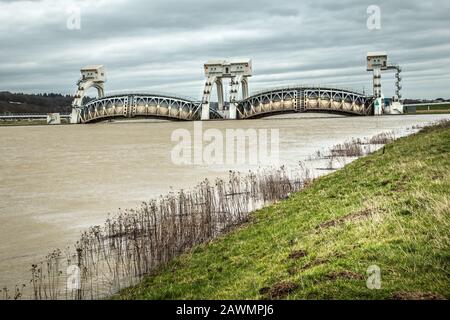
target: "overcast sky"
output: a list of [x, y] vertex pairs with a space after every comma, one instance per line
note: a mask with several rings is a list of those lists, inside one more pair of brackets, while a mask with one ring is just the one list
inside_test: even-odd
[[[367, 51], [387, 51], [391, 62], [398, 62], [403, 68], [403, 98], [450, 98], [450, 0], [434, 1], [412, 0], [407, 1], [315, 0], [310, 1], [238, 0], [213, 1], [209, 0], [133, 0], [68, 1], [62, 0], [22, 1], [0, 1], [0, 91], [74, 93], [80, 67], [91, 64], [103, 64], [107, 70], [106, 93], [125, 91], [171, 92], [197, 98], [201, 96], [204, 79], [202, 63], [211, 59], [236, 58], [252, 58], [254, 75], [250, 80], [250, 90], [290, 84], [334, 84], [371, 92], [371, 76], [365, 69]], [[375, 4], [381, 9], [381, 29], [369, 30], [367, 7]], [[386, 96], [393, 95], [393, 73], [383, 73], [383, 89]], [[76, 12], [77, 7], [80, 11], [80, 29], [72, 29], [77, 24], [66, 23]]]

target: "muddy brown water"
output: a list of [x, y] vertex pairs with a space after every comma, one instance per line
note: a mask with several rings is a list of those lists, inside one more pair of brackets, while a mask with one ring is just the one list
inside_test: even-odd
[[[31, 264], [40, 260], [53, 249], [66, 247], [78, 239], [81, 231], [92, 225], [101, 224], [109, 215], [117, 212], [119, 208], [135, 208], [142, 202], [158, 196], [171, 190], [190, 188], [205, 178], [225, 177], [229, 170], [242, 170], [256, 169], [259, 165], [213, 165], [203, 164], [181, 165], [174, 164], [170, 152], [177, 143], [170, 140], [172, 132], [177, 129], [186, 129], [193, 133], [193, 122], [144, 122], [120, 122], [70, 126], [42, 126], [0, 127], [0, 286], [12, 286], [16, 284], [29, 282]], [[381, 132], [394, 130], [397, 136], [412, 133], [408, 128], [433, 122], [440, 119], [449, 119], [450, 115], [422, 115], [367, 117], [347, 117], [316, 114], [308, 114], [297, 116], [288, 115], [257, 120], [237, 121], [214, 121], [203, 123], [203, 129], [216, 128], [223, 132], [227, 129], [278, 129], [280, 141], [279, 165], [295, 166], [298, 161], [307, 159], [314, 152], [353, 137], [369, 137]]]

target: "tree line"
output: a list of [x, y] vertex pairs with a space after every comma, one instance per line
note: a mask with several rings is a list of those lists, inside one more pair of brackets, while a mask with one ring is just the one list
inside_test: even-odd
[[70, 113], [71, 109], [71, 104], [74, 97], [71, 95], [66, 95], [54, 93], [29, 94], [21, 93], [13, 93], [5, 91], [0, 93], [0, 113], [49, 113], [53, 112], [66, 113]]

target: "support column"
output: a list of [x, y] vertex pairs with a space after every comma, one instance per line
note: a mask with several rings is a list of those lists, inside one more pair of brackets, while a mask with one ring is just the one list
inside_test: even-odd
[[248, 81], [247, 77], [243, 77], [242, 82], [242, 91], [243, 99], [244, 99], [248, 98], [249, 94]]
[[239, 87], [241, 86], [242, 82], [242, 75], [235, 75], [231, 80], [230, 98], [230, 102], [229, 119], [237, 119], [237, 107], [238, 99]]
[[377, 98], [381, 97], [381, 69], [379, 68], [374, 68], [373, 73], [373, 94], [375, 98]]
[[[210, 99], [211, 91], [213, 86], [216, 81], [220, 82], [220, 86], [222, 89], [222, 81], [215, 76], [211, 76], [207, 78], [203, 94], [201, 110], [201, 120], [209, 120], [210, 118]], [[222, 98], [223, 96], [223, 89], [222, 91]]]
[[373, 95], [375, 99], [374, 104], [374, 114], [377, 115], [381, 115], [383, 112], [383, 108], [384, 108], [382, 99], [381, 84], [381, 69], [379, 68], [374, 68], [373, 71]]
[[218, 79], [216, 82], [217, 93], [218, 101], [218, 110], [223, 111], [224, 107], [224, 93], [223, 88], [222, 79]]
[[70, 117], [70, 123], [73, 124], [77, 124], [81, 122], [80, 109], [78, 108], [72, 108], [71, 114]]
[[104, 86], [102, 85], [95, 85], [95, 89], [96, 88], [98, 93], [98, 97], [101, 98], [105, 96], [104, 90]]

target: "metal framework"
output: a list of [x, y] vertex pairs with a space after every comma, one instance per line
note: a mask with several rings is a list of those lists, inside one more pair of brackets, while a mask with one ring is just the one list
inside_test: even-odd
[[395, 94], [394, 101], [400, 101], [402, 97], [401, 93], [400, 92], [402, 88], [401, 81], [402, 80], [401, 75], [400, 76], [402, 70], [400, 66], [397, 64], [392, 64], [387, 66], [387, 70], [394, 70], [395, 72]]
[[347, 114], [354, 115], [369, 115], [372, 111], [371, 102], [372, 98], [358, 92], [330, 87], [299, 86], [293, 87], [279, 88], [260, 92], [238, 103], [237, 110], [239, 119], [247, 119], [268, 116], [279, 113], [316, 111]]
[[[120, 118], [133, 118], [137, 117], [152, 118], [158, 118], [174, 120], [198, 120], [200, 117], [200, 103], [186, 99], [172, 96], [166, 96], [158, 94], [126, 94], [124, 95], [116, 95], [104, 97], [91, 101], [80, 108], [80, 119], [81, 123], [85, 123], [101, 121], [119, 117]], [[213, 119], [219, 115], [213, 114]]]

